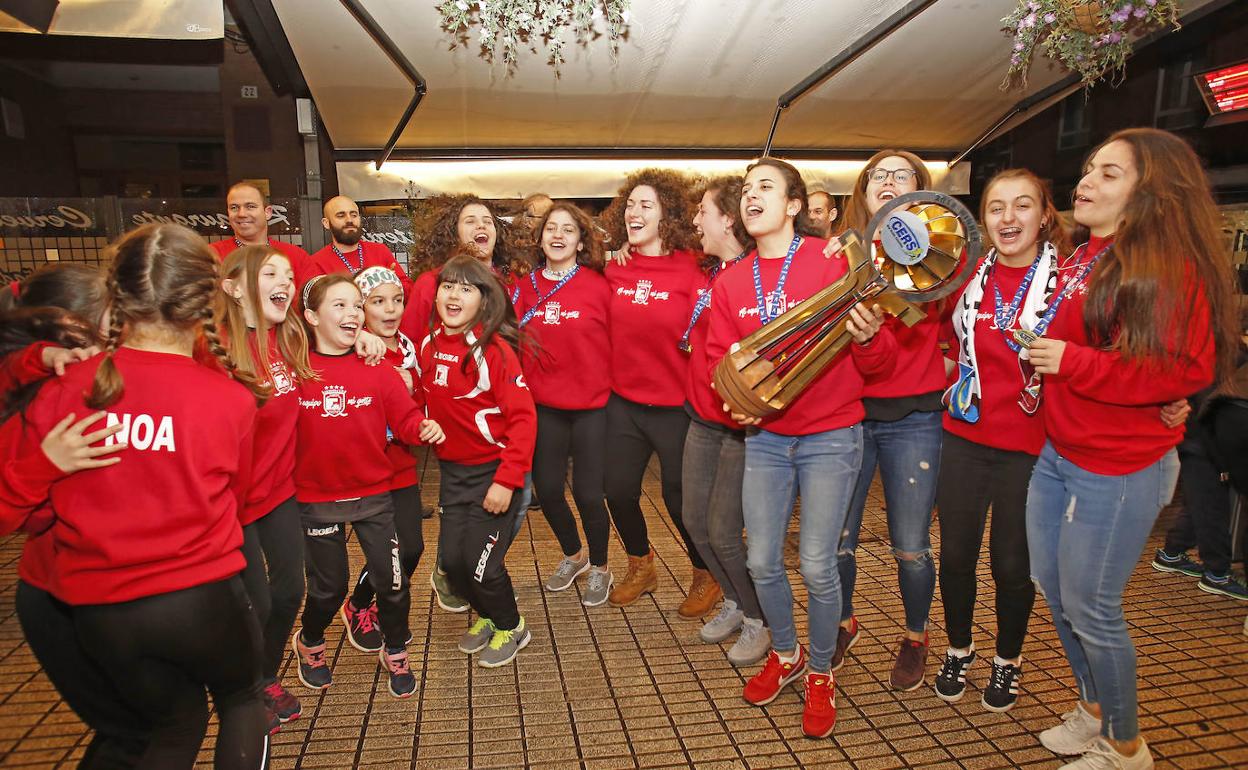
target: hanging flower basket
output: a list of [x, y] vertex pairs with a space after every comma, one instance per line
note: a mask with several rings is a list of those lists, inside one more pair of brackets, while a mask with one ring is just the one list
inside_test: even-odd
[[1122, 79], [1126, 60], [1132, 51], [1132, 39], [1157, 29], [1179, 29], [1180, 4], [1178, 0], [1021, 0], [1014, 12], [1003, 19], [1003, 30], [1014, 39], [1010, 65], [1002, 85], [1002, 90], [1025, 87], [1033, 59], [1038, 51], [1080, 77], [1086, 87], [1108, 76], [1116, 83]]
[[526, 46], [536, 52], [539, 39], [547, 50], [548, 62], [557, 70], [564, 60], [565, 31], [572, 29], [579, 44], [586, 45], [590, 38], [599, 36], [592, 30], [597, 17], [605, 21], [613, 55], [618, 51], [619, 41], [624, 37], [629, 17], [630, 0], [444, 0], [437, 5], [443, 29], [456, 35], [461, 43], [466, 43], [469, 29], [476, 28], [482, 56], [492, 64], [500, 58], [510, 74], [515, 70], [519, 50]]

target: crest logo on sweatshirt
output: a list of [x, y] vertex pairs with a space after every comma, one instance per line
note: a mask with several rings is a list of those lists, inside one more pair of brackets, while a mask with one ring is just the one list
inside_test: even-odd
[[621, 287], [617, 288], [616, 293], [621, 296], [631, 297], [632, 304], [641, 305], [648, 305], [652, 299], [658, 301], [665, 301], [670, 299], [670, 291], [655, 291], [651, 280], [641, 279], [636, 283], [635, 288], [629, 288]]
[[446, 387], [448, 383], [449, 367], [445, 364], [437, 364], [435, 367], [433, 384]]
[[286, 367], [284, 363], [280, 361], [273, 361], [270, 365], [270, 376], [274, 389], [273, 396], [281, 395], [295, 390], [295, 383], [290, 371]]
[[342, 386], [331, 386], [324, 387], [322, 394], [322, 416], [329, 417], [337, 417], [346, 415], [347, 400], [346, 395], [346, 388]]

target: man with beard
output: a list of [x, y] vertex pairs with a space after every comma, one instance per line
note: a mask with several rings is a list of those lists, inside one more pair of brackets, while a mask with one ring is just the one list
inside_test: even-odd
[[261, 245], [268, 244], [288, 258], [300, 284], [309, 276], [310, 258], [306, 251], [296, 245], [270, 238], [268, 234], [268, 223], [272, 215], [272, 208], [259, 188], [247, 182], [238, 182], [227, 191], [227, 216], [233, 233], [232, 237], [222, 239], [209, 244], [222, 260], [236, 249], [248, 245]]
[[354, 201], [344, 196], [337, 196], [324, 203], [322, 225], [331, 235], [331, 242], [310, 257], [309, 278], [318, 275], [346, 271], [353, 275], [363, 269], [376, 266], [385, 267], [395, 272], [403, 284], [405, 295], [411, 292], [411, 281], [392, 253], [384, 244], [362, 240], [363, 230], [358, 206]]
[[817, 190], [809, 193], [808, 198], [808, 209], [810, 220], [820, 231], [820, 237], [829, 238], [839, 214], [837, 202], [833, 196], [823, 190]]

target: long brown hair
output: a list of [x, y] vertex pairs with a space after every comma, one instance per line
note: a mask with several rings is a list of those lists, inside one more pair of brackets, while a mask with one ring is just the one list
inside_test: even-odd
[[20, 282], [18, 295], [13, 308], [56, 307], [67, 310], [97, 328], [108, 304], [106, 275], [104, 271], [96, 266], [79, 263], [55, 263], [41, 266]]
[[145, 324], [163, 324], [193, 337], [200, 329], [211, 352], [226, 371], [255, 394], [261, 404], [271, 389], [252, 374], [239, 370], [221, 343], [213, 317], [213, 301], [216, 294], [218, 264], [216, 256], [201, 237], [188, 228], [173, 224], [151, 224], [127, 233], [115, 244], [113, 261], [107, 278], [110, 318], [103, 359], [97, 371], [87, 403], [91, 408], [100, 409], [115, 403], [124, 393], [124, 384], [113, 357], [126, 334]]
[[870, 222], [871, 214], [866, 198], [866, 190], [869, 180], [869, 175], [876, 165], [886, 158], [893, 156], [904, 158], [917, 175], [917, 189], [922, 190], [931, 188], [931, 175], [923, 161], [915, 154], [909, 151], [894, 149], [883, 149], [875, 154], [868, 160], [859, 174], [852, 193], [845, 206], [845, 211], [835, 235], [852, 228], [865, 238], [872, 239], [874, 234], [864, 232]]
[[[753, 247], [754, 241], [744, 226], [740, 208], [743, 177], [736, 175], [722, 175], [701, 181], [694, 190], [693, 197], [695, 212], [705, 194], [710, 193], [717, 208], [732, 220], [732, 231], [735, 238], [749, 252]], [[702, 262], [704, 268], [708, 268], [719, 262], [726, 255], [706, 255]]]
[[302, 291], [300, 305], [300, 318], [304, 327], [305, 335], [315, 350], [316, 333], [315, 329], [307, 319], [302, 310], [309, 310], [316, 313], [324, 300], [329, 289], [338, 284], [348, 284], [363, 296], [350, 274], [344, 271], [332, 273], [313, 277], [306, 283]]
[[1215, 344], [1217, 382], [1224, 382], [1233, 370], [1239, 343], [1229, 260], [1221, 231], [1221, 220], [1205, 174], [1194, 151], [1184, 140], [1164, 130], [1136, 128], [1116, 132], [1089, 154], [1089, 161], [1104, 146], [1120, 140], [1130, 148], [1139, 174], [1114, 237], [1114, 245], [1092, 270], [1083, 317], [1090, 339], [1135, 361], [1151, 358], [1178, 363], [1186, 350], [1202, 299], [1208, 306], [1210, 329]]
[[[218, 292], [214, 318], [219, 327], [224, 327], [228, 348], [239, 370], [248, 372], [264, 381], [268, 381], [271, 360], [268, 348], [268, 332], [270, 325], [264, 314], [261, 297], [258, 291], [259, 274], [263, 266], [273, 255], [284, 256], [281, 252], [266, 244], [245, 246], [231, 252], [220, 268], [222, 281], [228, 279], [242, 285], [244, 295], [238, 302], [223, 290]], [[300, 379], [316, 379], [308, 359], [308, 339], [300, 322], [291, 319], [290, 312], [296, 312], [297, 282], [293, 282], [287, 319], [276, 325], [275, 337], [280, 355]], [[255, 324], [255, 337], [258, 360], [253, 359], [251, 347], [248, 343], [248, 329], [244, 305], [250, 307]]]
[[1041, 210], [1042, 225], [1038, 236], [1041, 242], [1047, 241], [1053, 244], [1059, 256], [1069, 254], [1071, 246], [1068, 233], [1054, 202], [1050, 186], [1027, 168], [1012, 168], [1000, 171], [993, 176], [984, 187], [980, 204], [979, 219], [981, 224], [985, 222], [987, 207], [990, 201], [989, 193], [995, 184], [1005, 181], [1019, 179], [1029, 182], [1036, 188], [1039, 194], [1038, 204]]
[[466, 370], [470, 358], [474, 360], [478, 352], [486, 349], [496, 335], [518, 350], [521, 344], [522, 334], [517, 325], [513, 308], [501, 282], [491, 271], [471, 256], [462, 254], [451, 259], [442, 267], [438, 277], [438, 285], [448, 282], [475, 286], [481, 294], [481, 304], [472, 326], [481, 326], [482, 332], [470, 346], [469, 354], [460, 364]]
[[569, 202], [561, 201], [553, 204], [546, 214], [538, 220], [533, 229], [535, 243], [530, 250], [530, 269], [536, 269], [545, 264], [546, 258], [541, 247], [542, 234], [551, 215], [558, 211], [562, 211], [570, 215], [579, 230], [579, 241], [583, 247], [576, 253], [576, 264], [601, 272], [604, 268], [605, 260], [604, 255], [603, 234], [598, 230], [590, 216], [577, 206]]
[[658, 232], [662, 248], [666, 252], [677, 249], [695, 251], [700, 247], [692, 223], [692, 218], [696, 205], [690, 200], [691, 182], [684, 174], [673, 170], [646, 168], [629, 175], [617, 192], [616, 196], [599, 217], [613, 249], [626, 249], [628, 245], [625, 211], [629, 195], [639, 186], [648, 186], [655, 190], [661, 209]]
[[458, 220], [464, 208], [473, 204], [484, 206], [493, 218], [496, 231], [496, 241], [491, 260], [494, 267], [501, 274], [507, 274], [522, 268], [527, 264], [525, 250], [527, 239], [522, 227], [515, 227], [500, 217], [494, 207], [479, 197], [469, 194], [446, 197], [430, 230], [419, 239], [412, 275], [439, 268], [456, 255], [467, 249], [475, 250], [475, 246], [461, 243], [458, 234]]
[[[786, 188], [784, 192], [787, 199], [799, 201], [801, 206], [794, 220], [794, 233], [804, 236], [822, 238], [821, 230], [810, 221], [807, 187], [798, 169], [789, 163], [771, 156], [763, 156], [748, 165], [745, 172], [746, 177], [755, 167], [764, 166], [777, 169], [785, 179]], [[740, 219], [740, 190], [739, 188], [736, 215]]]
[[[97, 324], [91, 324], [68, 310], [52, 305], [38, 307], [22, 307], [0, 314], [0, 358], [16, 353], [38, 342], [49, 342], [62, 348], [84, 348], [101, 343]], [[47, 377], [19, 386], [0, 394], [0, 423], [24, 409], [33, 399]]]

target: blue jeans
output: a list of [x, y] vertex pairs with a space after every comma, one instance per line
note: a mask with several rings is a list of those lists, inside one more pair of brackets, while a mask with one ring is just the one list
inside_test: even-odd
[[1177, 455], [1173, 450], [1148, 467], [1125, 476], [1106, 476], [1084, 470], [1057, 454], [1051, 444], [1046, 444], [1034, 469], [1028, 492], [1026, 518], [1032, 575], [1049, 606], [1060, 639], [1084, 701], [1101, 705], [1103, 735], [1111, 740], [1130, 741], [1137, 736], [1136, 656], [1122, 609], [1122, 593], [1144, 549], [1154, 521], [1173, 494], [1179, 470]]
[[862, 425], [855, 426], [804, 436], [788, 436], [762, 431], [747, 437], [742, 502], [747, 537], [747, 564], [765, 618], [771, 629], [774, 650], [793, 651], [797, 645], [792, 592], [783, 562], [784, 540], [798, 492], [802, 498], [800, 537], [801, 573], [808, 593], [809, 665], [814, 671], [827, 673], [836, 644], [840, 614], [841, 595], [837, 565], [837, 547], [862, 457]]
[[842, 534], [838, 556], [842, 597], [841, 621], [847, 621], [853, 614], [852, 597], [856, 581], [856, 551], [867, 497], [878, 461], [882, 480], [891, 546], [898, 565], [898, 579], [904, 607], [906, 629], [916, 633], [923, 633], [927, 626], [936, 578], [930, 539], [930, 529], [936, 493], [942, 438], [941, 412], [913, 412], [900, 420], [888, 422], [867, 420], [863, 422], [863, 459], [847, 521]]

